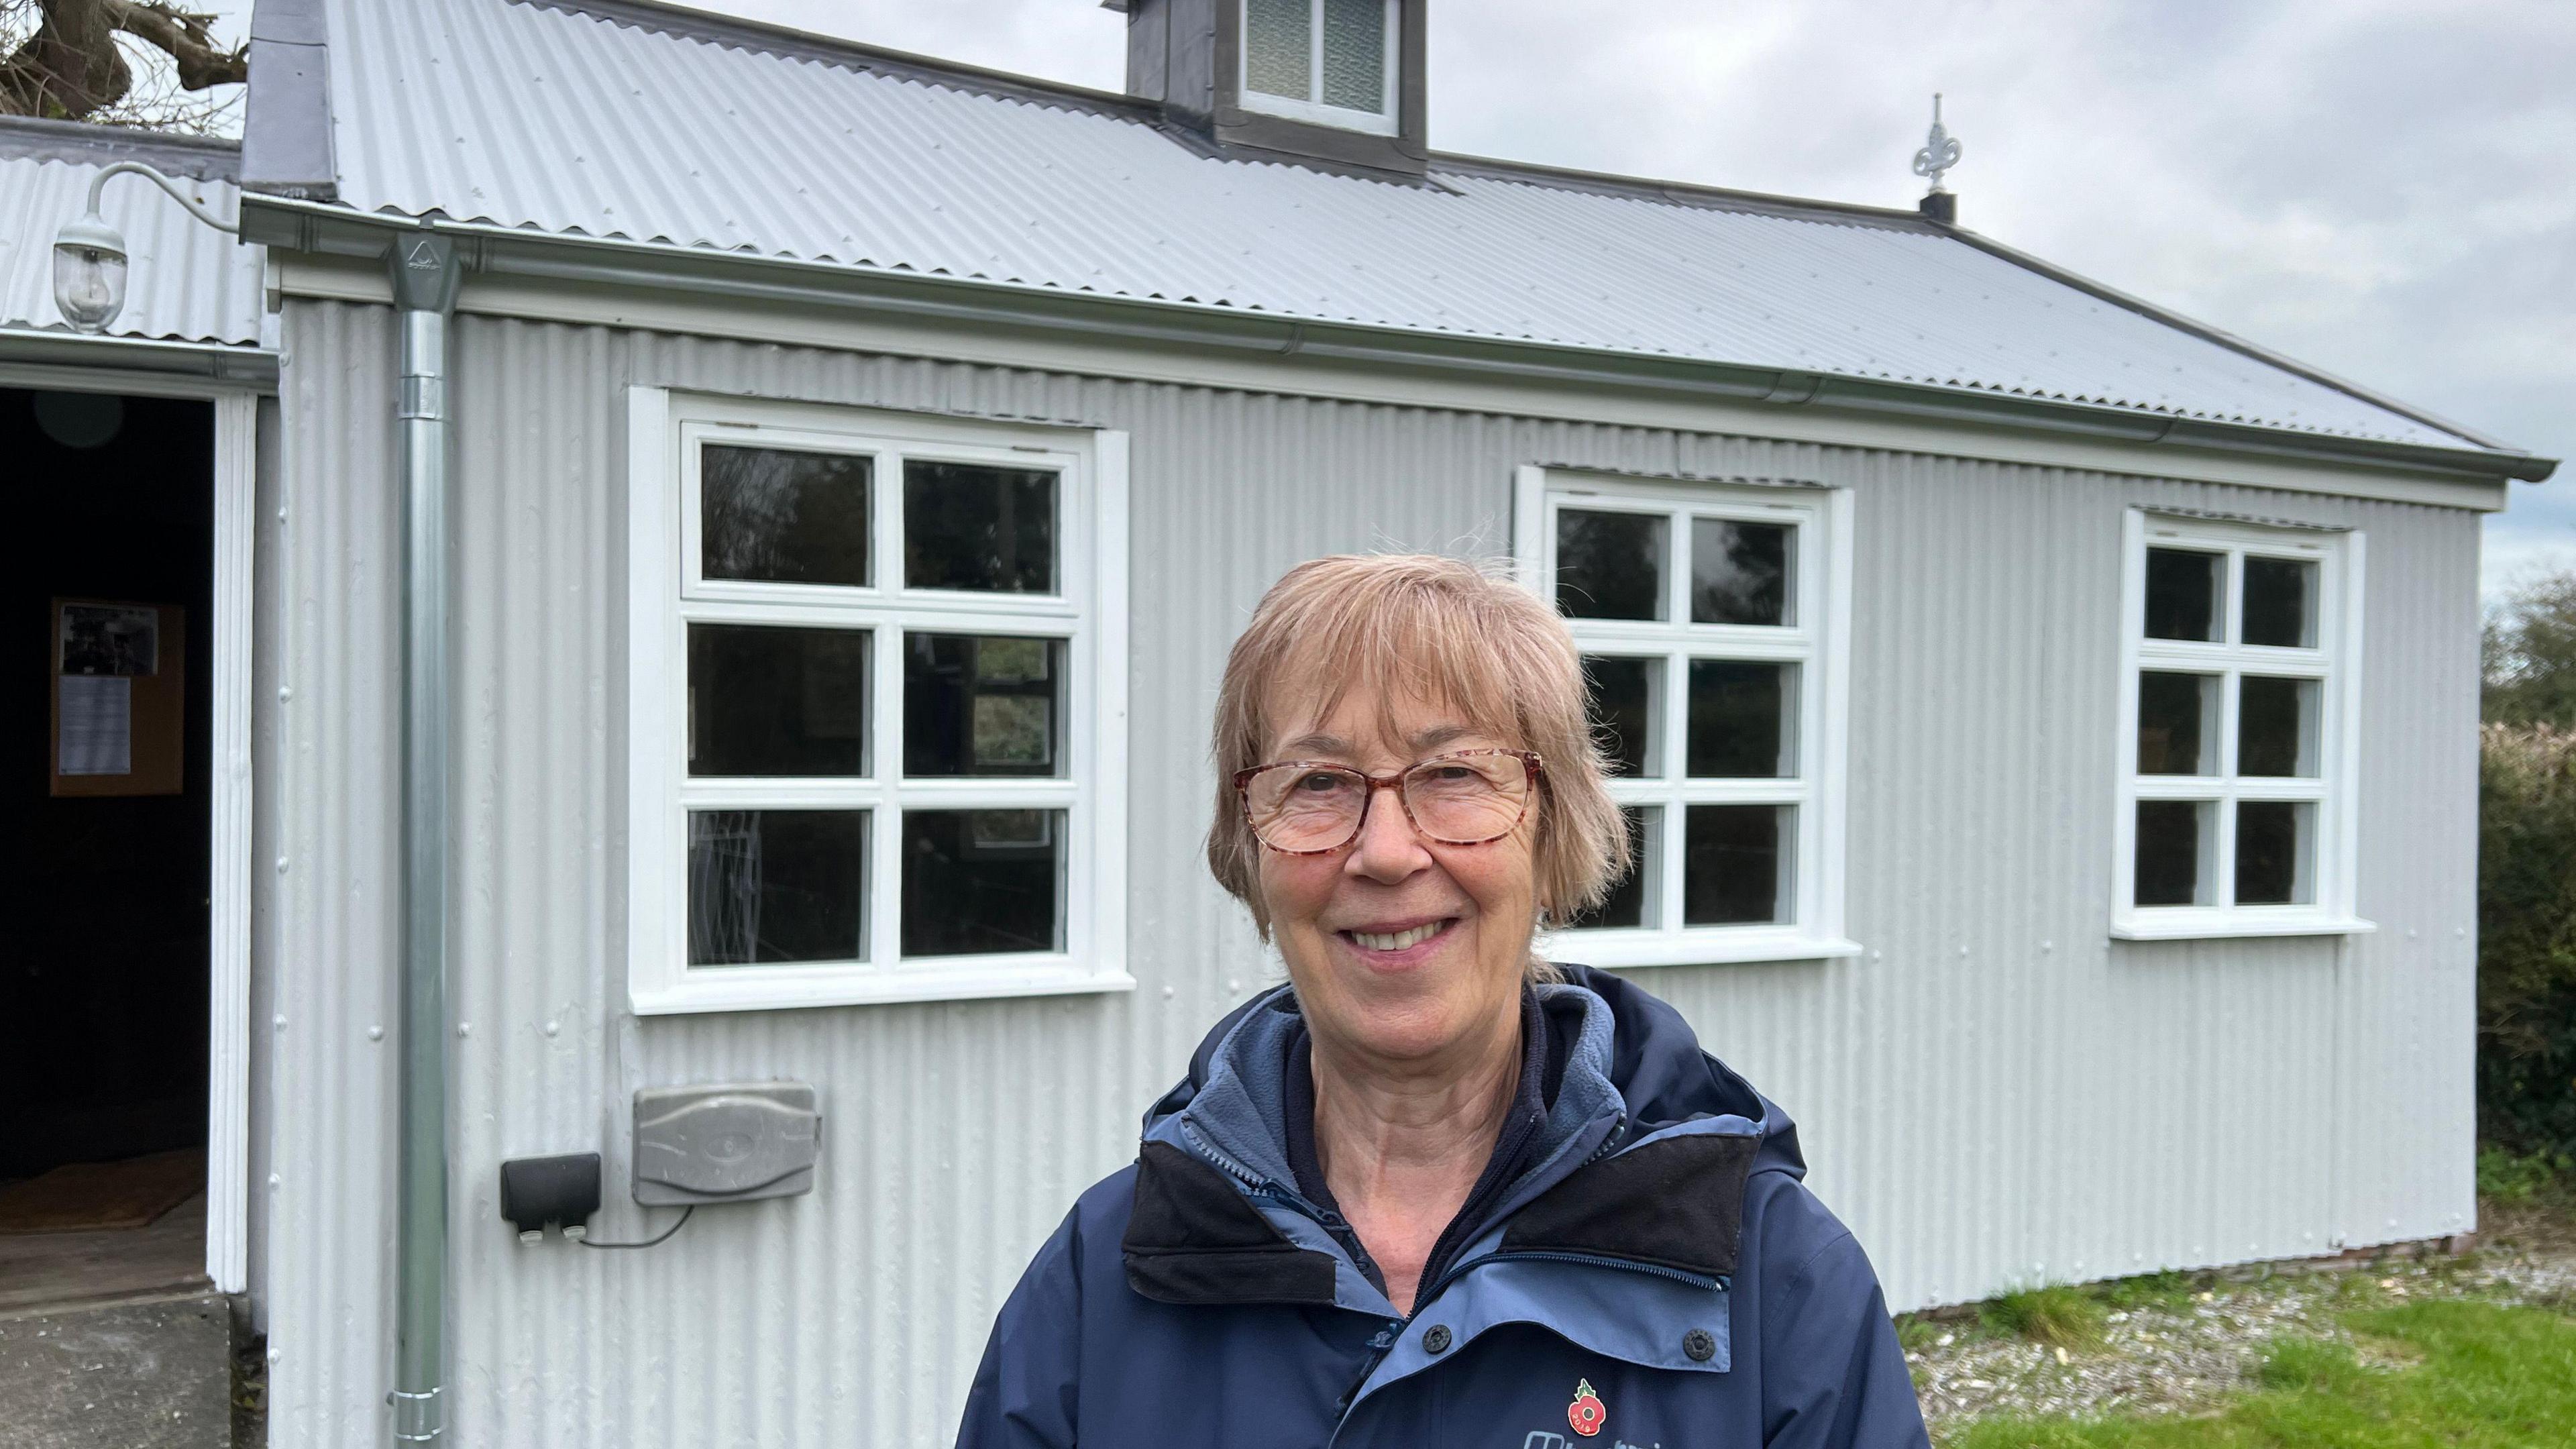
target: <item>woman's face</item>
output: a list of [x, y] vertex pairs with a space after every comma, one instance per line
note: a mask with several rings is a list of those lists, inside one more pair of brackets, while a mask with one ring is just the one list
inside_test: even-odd
[[[1359, 837], [1344, 849], [1324, 855], [1292, 855], [1261, 849], [1260, 884], [1274, 933], [1312, 1032], [1342, 1050], [1394, 1066], [1431, 1060], [1515, 1016], [1536, 917], [1533, 850], [1536, 801], [1510, 834], [1485, 844], [1460, 846], [1427, 841], [1414, 831], [1393, 791], [1374, 791]], [[1387, 711], [1376, 694], [1354, 690], [1324, 719], [1281, 710], [1266, 760], [1303, 759], [1345, 764], [1382, 778], [1436, 754], [1516, 744], [1477, 728], [1445, 706], [1403, 699]]]

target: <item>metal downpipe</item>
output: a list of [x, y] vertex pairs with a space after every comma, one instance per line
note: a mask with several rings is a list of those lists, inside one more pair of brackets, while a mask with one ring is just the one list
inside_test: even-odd
[[448, 328], [462, 271], [451, 239], [422, 234], [400, 238], [389, 253], [399, 324], [399, 375], [395, 425], [404, 512], [401, 734], [402, 776], [402, 866], [401, 1053], [398, 1115], [395, 1366], [392, 1433], [399, 1445], [441, 1440], [448, 1420], [445, 1386], [448, 1238], [448, 1017], [446, 968], [448, 915], [450, 696], [447, 404]]

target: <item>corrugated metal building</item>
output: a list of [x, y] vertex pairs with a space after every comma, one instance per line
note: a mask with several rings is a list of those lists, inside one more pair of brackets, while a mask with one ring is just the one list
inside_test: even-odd
[[[1278, 969], [1203, 870], [1207, 718], [1225, 649], [1266, 583], [1315, 554], [1395, 547], [1514, 556], [1579, 617], [1649, 863], [1600, 924], [1554, 941], [1557, 955], [1630, 967], [1803, 1124], [1816, 1189], [1868, 1246], [1898, 1307], [1967, 1300], [2019, 1283], [2326, 1253], [2470, 1230], [2478, 519], [2553, 465], [1921, 216], [1444, 157], [1420, 146], [1418, 0], [1393, 3], [1381, 94], [1281, 103], [1246, 66], [1239, 8], [1137, 0], [1131, 96], [1076, 91], [630, 0], [261, 0], [241, 209], [268, 267], [276, 399], [242, 562], [255, 611], [237, 661], [251, 733], [242, 1044], [214, 1055], [248, 1093], [210, 1187], [249, 1211], [240, 1276], [267, 1322], [277, 1443], [363, 1443], [396, 1421], [405, 931], [405, 466], [419, 424], [447, 427], [445, 932], [446, 1386], [431, 1413], [452, 1441], [496, 1445], [941, 1442], [1000, 1299], [1078, 1190], [1133, 1155], [1133, 1122], [1212, 1022]], [[638, 1089], [750, 1080], [815, 1084], [824, 1115], [812, 1193], [707, 1209], [649, 1252], [522, 1245], [497, 1202], [503, 1160], [593, 1150], [607, 1159], [600, 1237], [631, 1241], [670, 1221], [629, 1196]], [[823, 453], [873, 469], [861, 561], [725, 562], [726, 468]], [[715, 720], [726, 636], [802, 629], [807, 729], [864, 762], [781, 767]], [[1043, 578], [946, 561], [913, 469], [1040, 505]], [[177, 237], [134, 248], [139, 335], [257, 340], [194, 318], [259, 274]], [[858, 876], [846, 900], [799, 905], [744, 872], [765, 811], [804, 823], [766, 848]], [[436, 375], [403, 343], [425, 279], [457, 285]], [[42, 238], [73, 204], [12, 174], [0, 204]], [[829, 950], [740, 922], [764, 909], [840, 943]], [[971, 681], [945, 684], [937, 640], [972, 639]], [[12, 260], [10, 317], [51, 316]]]

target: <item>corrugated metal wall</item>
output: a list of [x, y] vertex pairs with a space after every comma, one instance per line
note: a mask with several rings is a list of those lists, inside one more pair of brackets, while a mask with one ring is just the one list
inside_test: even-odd
[[[2458, 1231], [2469, 1212], [2476, 518], [2459, 512], [1762, 441], [1319, 401], [470, 317], [456, 329], [460, 738], [455, 1010], [456, 1442], [480, 1445], [931, 1444], [949, 1436], [987, 1324], [1028, 1255], [1084, 1185], [1131, 1156], [1135, 1119], [1215, 1017], [1275, 971], [1198, 862], [1209, 791], [1202, 736], [1223, 651], [1265, 582], [1315, 553], [1385, 547], [1502, 551], [1515, 464], [1816, 478], [1858, 490], [1850, 927], [1870, 954], [1842, 962], [1643, 970], [1725, 1056], [1801, 1118], [1817, 1190], [1861, 1234], [1899, 1306], [1976, 1297], [2016, 1281], [2281, 1256]], [[1132, 432], [1131, 995], [633, 1019], [622, 1013], [623, 396], [626, 383], [1114, 426]], [[280, 863], [262, 919], [278, 1011], [269, 1264], [276, 1443], [358, 1443], [383, 1411], [392, 1050], [368, 1032], [391, 1024], [396, 541], [386, 409], [389, 313], [300, 301], [287, 311], [285, 516], [267, 584], [281, 644], [264, 812]], [[2224, 509], [2370, 530], [2361, 908], [2383, 928], [2355, 942], [2107, 943], [2120, 510], [2136, 503]], [[608, 1238], [653, 1228], [626, 1198], [625, 1102], [638, 1085], [779, 1075], [823, 1088], [828, 1135], [813, 1197], [708, 1212], [650, 1253], [520, 1248], [495, 1209], [503, 1157], [599, 1148], [609, 1156]]]

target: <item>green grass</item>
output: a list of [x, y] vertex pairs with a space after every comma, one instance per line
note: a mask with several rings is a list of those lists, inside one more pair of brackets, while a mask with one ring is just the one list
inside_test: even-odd
[[2475, 1160], [2478, 1196], [2513, 1205], [2523, 1205], [2564, 1193], [2570, 1176], [2576, 1176], [2576, 1167], [2564, 1159], [2538, 1154], [2521, 1156], [2501, 1147], [2481, 1147]]
[[2106, 1311], [2100, 1301], [2079, 1288], [2066, 1285], [2049, 1285], [2012, 1291], [1983, 1305], [1980, 1315], [1982, 1324], [1995, 1333], [2019, 1336], [2044, 1345], [2074, 1349], [2094, 1346], [2102, 1340]]
[[2392, 1370], [2366, 1367], [2344, 1346], [2315, 1340], [2278, 1342], [2258, 1375], [2265, 1388], [2206, 1418], [1994, 1418], [1971, 1425], [1952, 1442], [1959, 1449], [2340, 1449], [2510, 1449], [2576, 1444], [2576, 1320], [2542, 1309], [2446, 1300], [2349, 1314], [2344, 1321], [2354, 1332], [2422, 1354], [2421, 1364]]
[[2204, 1285], [2192, 1275], [2180, 1271], [2168, 1270], [2154, 1274], [2120, 1279], [2101, 1285], [2095, 1290], [2110, 1308], [2122, 1311], [2157, 1309], [2175, 1312], [2189, 1312], [2197, 1293]]

